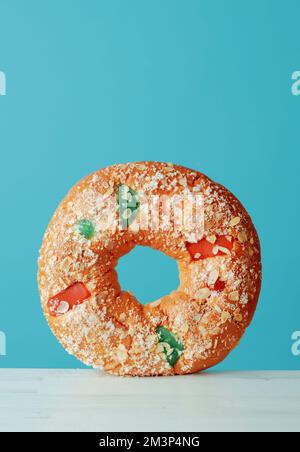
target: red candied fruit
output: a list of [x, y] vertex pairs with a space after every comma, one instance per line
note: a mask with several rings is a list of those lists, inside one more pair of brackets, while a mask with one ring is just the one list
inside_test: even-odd
[[90, 298], [91, 294], [83, 282], [77, 282], [61, 292], [49, 299], [47, 306], [51, 315], [51, 316], [58, 317], [68, 312], [74, 308], [72, 307], [82, 304], [84, 300]]
[[197, 260], [226, 255], [232, 251], [233, 245], [233, 238], [229, 236], [217, 236], [215, 241], [213, 243], [205, 238], [196, 243], [191, 243], [187, 242], [186, 246], [193, 260]]

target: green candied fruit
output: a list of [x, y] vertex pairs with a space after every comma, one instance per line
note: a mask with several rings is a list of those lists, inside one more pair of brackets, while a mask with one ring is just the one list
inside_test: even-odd
[[160, 326], [156, 328], [156, 331], [158, 335], [159, 342], [164, 342], [169, 343], [170, 347], [178, 349], [178, 350], [183, 352], [184, 348], [183, 344], [179, 341], [175, 335], [175, 334], [170, 331], [165, 327], [161, 326]]
[[156, 332], [158, 336], [158, 342], [162, 345], [166, 360], [171, 367], [174, 367], [184, 350], [184, 346], [180, 340], [176, 337], [177, 336], [165, 327], [160, 326], [156, 328]]
[[92, 238], [95, 234], [95, 228], [93, 224], [90, 220], [84, 219], [83, 219], [79, 221], [78, 226], [78, 230], [79, 234], [86, 238], [88, 240], [92, 239]]

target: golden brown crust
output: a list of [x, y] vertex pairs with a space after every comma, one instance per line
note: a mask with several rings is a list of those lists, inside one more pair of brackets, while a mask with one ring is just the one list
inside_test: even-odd
[[[170, 164], [154, 162], [143, 162], [117, 165], [103, 169], [87, 177], [75, 185], [60, 205], [51, 221], [44, 238], [39, 260], [39, 285], [43, 309], [50, 327], [65, 349], [88, 365], [104, 368], [113, 374], [142, 376], [184, 374], [206, 369], [222, 361], [238, 343], [255, 312], [261, 285], [261, 262], [259, 241], [251, 219], [239, 201], [227, 190], [200, 173], [186, 168]], [[118, 202], [106, 203], [102, 198], [115, 200], [118, 186], [124, 184], [147, 196], [183, 194], [187, 192], [203, 196], [204, 223], [202, 231], [195, 226], [195, 230], [138, 230], [132, 226], [125, 230], [102, 227], [110, 215], [118, 215]], [[180, 286], [178, 290], [150, 305], [142, 306], [132, 294], [121, 291], [115, 269], [118, 260], [137, 244], [156, 248], [178, 261], [180, 276]], [[78, 281], [83, 282], [92, 295], [89, 299], [64, 315], [55, 318], [50, 315], [47, 305], [49, 299]], [[230, 236], [235, 241], [231, 253], [194, 261], [187, 249], [187, 243], [217, 236]], [[167, 362], [159, 344], [156, 329], [162, 325], [172, 331], [184, 345], [184, 350], [179, 359], [173, 367]], [[87, 218], [94, 224], [96, 232], [93, 238], [89, 240], [78, 234], [77, 226], [79, 221]], [[212, 289], [210, 284], [218, 278], [224, 282], [224, 288], [221, 292]]]

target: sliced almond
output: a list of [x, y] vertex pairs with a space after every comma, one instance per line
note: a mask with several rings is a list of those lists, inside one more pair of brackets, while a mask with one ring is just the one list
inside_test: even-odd
[[229, 250], [225, 247], [223, 247], [219, 246], [218, 249], [219, 247], [219, 251], [227, 255], [230, 255], [231, 254]]
[[197, 294], [197, 298], [200, 299], [200, 300], [209, 298], [211, 294], [211, 291], [207, 288], [203, 288], [199, 290]]
[[211, 235], [207, 237], [206, 236], [206, 240], [210, 243], [213, 244], [215, 244], [215, 243], [217, 239], [216, 235]]
[[248, 238], [246, 232], [244, 231], [240, 232], [239, 231], [238, 238], [239, 242], [243, 244], [243, 243], [247, 242]]
[[217, 270], [212, 270], [209, 275], [208, 278], [208, 285], [210, 286], [215, 284], [219, 276], [219, 271]]
[[240, 322], [244, 319], [243, 318], [242, 314], [238, 311], [237, 310], [234, 314], [234, 320], [238, 322]]
[[185, 177], [181, 177], [179, 180], [179, 184], [185, 187], [187, 186], [187, 181]]
[[222, 311], [220, 307], [221, 306], [215, 305], [214, 304], [213, 308], [216, 312], [220, 314]]
[[223, 311], [221, 315], [221, 319], [222, 323], [224, 323], [230, 319], [231, 318], [231, 314], [229, 312], [225, 311]]
[[221, 330], [219, 327], [214, 327], [214, 328], [210, 330], [210, 334], [212, 335], [216, 335], [220, 334]]
[[242, 219], [238, 216], [233, 218], [232, 218], [229, 224], [232, 228], [233, 227], [239, 224], [241, 220]]
[[219, 250], [219, 246], [215, 246], [212, 251], [213, 254], [216, 255], [218, 254]]
[[120, 321], [123, 322], [126, 320], [126, 314], [125, 313], [121, 313], [119, 317]]
[[61, 315], [66, 314], [69, 310], [69, 303], [66, 301], [61, 301], [57, 307], [56, 309], [55, 307], [55, 312], [57, 315]]
[[234, 301], [238, 301], [239, 299], [239, 293], [238, 291], [234, 291], [230, 293], [229, 294], [228, 296], [229, 300]]

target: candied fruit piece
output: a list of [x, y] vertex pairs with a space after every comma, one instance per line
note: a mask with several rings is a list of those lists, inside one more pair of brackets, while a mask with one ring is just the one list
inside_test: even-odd
[[90, 298], [91, 294], [83, 282], [77, 282], [66, 289], [62, 291], [56, 295], [50, 298], [47, 304], [50, 314], [55, 317], [58, 317], [72, 310], [74, 306], [80, 305], [86, 299]]

